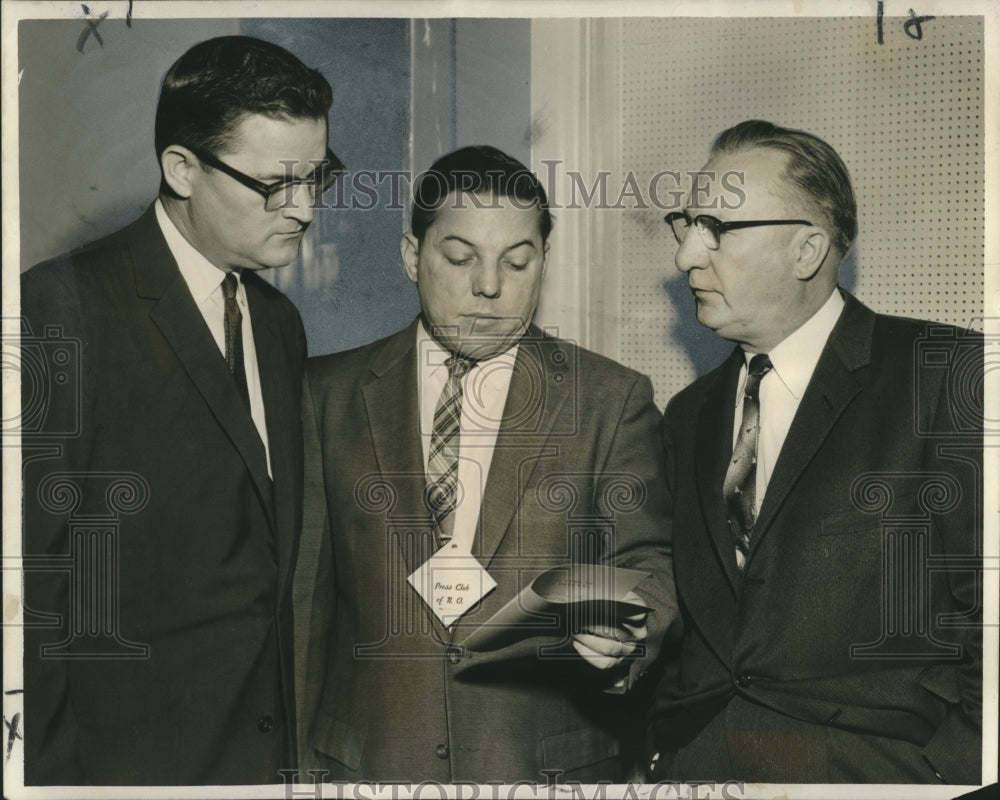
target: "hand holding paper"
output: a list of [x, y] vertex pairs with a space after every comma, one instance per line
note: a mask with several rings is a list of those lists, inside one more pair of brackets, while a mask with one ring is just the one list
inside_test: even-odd
[[[644, 642], [648, 634], [646, 623], [649, 611], [641, 611], [635, 614], [621, 618], [615, 626], [603, 625], [591, 625], [586, 630], [576, 633], [573, 638], [573, 646], [577, 653], [597, 669], [606, 670], [619, 666], [628, 657], [634, 653], [639, 643]], [[643, 605], [643, 599], [631, 590], [624, 598], [625, 602]]]
[[[568, 564], [547, 570], [539, 575], [486, 622], [470, 634], [461, 644], [471, 650], [485, 651], [499, 649], [521, 639], [533, 636], [565, 637], [564, 641], [581, 636], [600, 639], [601, 643], [593, 642], [598, 657], [605, 657], [607, 650], [614, 659], [625, 658], [646, 636], [645, 620], [651, 608], [631, 589], [649, 576], [645, 572], [603, 565], [587, 564]], [[629, 643], [628, 652], [621, 646], [623, 638]], [[586, 637], [581, 642], [589, 648]], [[619, 641], [612, 639], [617, 634]]]

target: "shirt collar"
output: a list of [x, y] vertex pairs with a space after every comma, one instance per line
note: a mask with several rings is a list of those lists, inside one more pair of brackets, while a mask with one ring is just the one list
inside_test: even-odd
[[169, 249], [196, 303], [200, 305], [217, 290], [226, 276], [227, 272], [215, 266], [190, 243], [184, 237], [165, 211], [160, 199], [156, 199], [155, 204], [156, 217]]
[[[421, 316], [418, 322], [417, 331], [417, 351], [420, 355], [421, 365], [425, 367], [432, 373], [440, 369], [446, 369], [445, 361], [453, 354], [430, 335]], [[495, 365], [504, 364], [514, 365], [520, 344], [516, 344], [501, 353], [488, 359], [475, 361], [472, 370], [488, 369], [491, 374], [498, 374], [496, 370], [490, 368]]]
[[[771, 350], [768, 354], [772, 364], [772, 371], [797, 400], [801, 398], [810, 380], [827, 341], [844, 307], [844, 298], [836, 288], [821, 308], [801, 326]], [[744, 351], [745, 362], [748, 366], [753, 354]], [[737, 406], [742, 400], [743, 394], [742, 389], [737, 394]], [[741, 380], [745, 382], [746, 369]]]

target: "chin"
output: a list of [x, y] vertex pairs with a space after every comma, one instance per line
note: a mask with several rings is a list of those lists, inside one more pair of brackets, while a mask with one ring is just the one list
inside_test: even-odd
[[461, 343], [460, 352], [470, 357], [482, 360], [501, 354], [516, 344], [520, 338], [520, 331], [513, 332], [482, 335], [481, 334]]
[[696, 306], [696, 320], [702, 325], [711, 329], [715, 330], [715, 326], [712, 324], [711, 313], [707, 312], [701, 304]]
[[297, 252], [290, 255], [286, 255], [282, 257], [278, 257], [248, 265], [248, 268], [256, 271], [286, 267], [292, 263], [297, 258]]

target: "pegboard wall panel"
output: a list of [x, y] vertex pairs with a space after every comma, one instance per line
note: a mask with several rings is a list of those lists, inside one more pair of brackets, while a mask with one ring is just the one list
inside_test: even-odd
[[[904, 29], [904, 18], [884, 18], [882, 44], [878, 43], [875, 17], [870, 18], [748, 19], [625, 19], [618, 28], [620, 61], [618, 107], [621, 179], [631, 171], [644, 188], [661, 169], [684, 172], [702, 167], [715, 134], [743, 119], [758, 118], [819, 134], [839, 152], [851, 172], [859, 207], [859, 238], [841, 270], [841, 284], [876, 311], [982, 328], [984, 247], [983, 20], [978, 17], [939, 17], [923, 24], [919, 41]], [[692, 300], [683, 277], [674, 267], [675, 243], [662, 219], [664, 211], [651, 203], [628, 210], [621, 225], [617, 358], [653, 377], [660, 405], [699, 374], [706, 372], [731, 348], [695, 323]], [[673, 184], [661, 180], [657, 199], [668, 204]]]

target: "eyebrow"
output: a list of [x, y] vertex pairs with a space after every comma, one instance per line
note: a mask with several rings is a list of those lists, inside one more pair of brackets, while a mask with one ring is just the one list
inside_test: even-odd
[[[313, 168], [303, 177], [301, 178], [296, 177], [293, 171], [290, 178], [286, 165], [278, 163], [282, 169], [282, 173], [269, 173], [258, 178], [261, 182], [268, 184], [283, 182], [291, 180], [308, 180], [315, 175], [318, 170], [322, 168], [322, 163], [326, 160], [325, 157], [321, 159], [308, 159], [306, 160]], [[291, 165], [293, 169], [300, 163], [298, 159], [285, 159], [288, 161], [294, 161], [295, 163]]]
[[718, 220], [723, 221], [716, 213], [705, 213], [705, 210], [715, 211], [716, 210], [708, 207], [687, 207], [683, 210], [692, 220], [699, 216], [707, 216]]
[[[453, 241], [457, 241], [473, 249], [478, 249], [477, 245], [457, 235], [450, 235], [443, 237], [442, 242]], [[509, 246], [504, 249], [505, 253], [523, 246], [528, 246], [537, 251], [537, 248], [532, 240], [526, 239]]]

